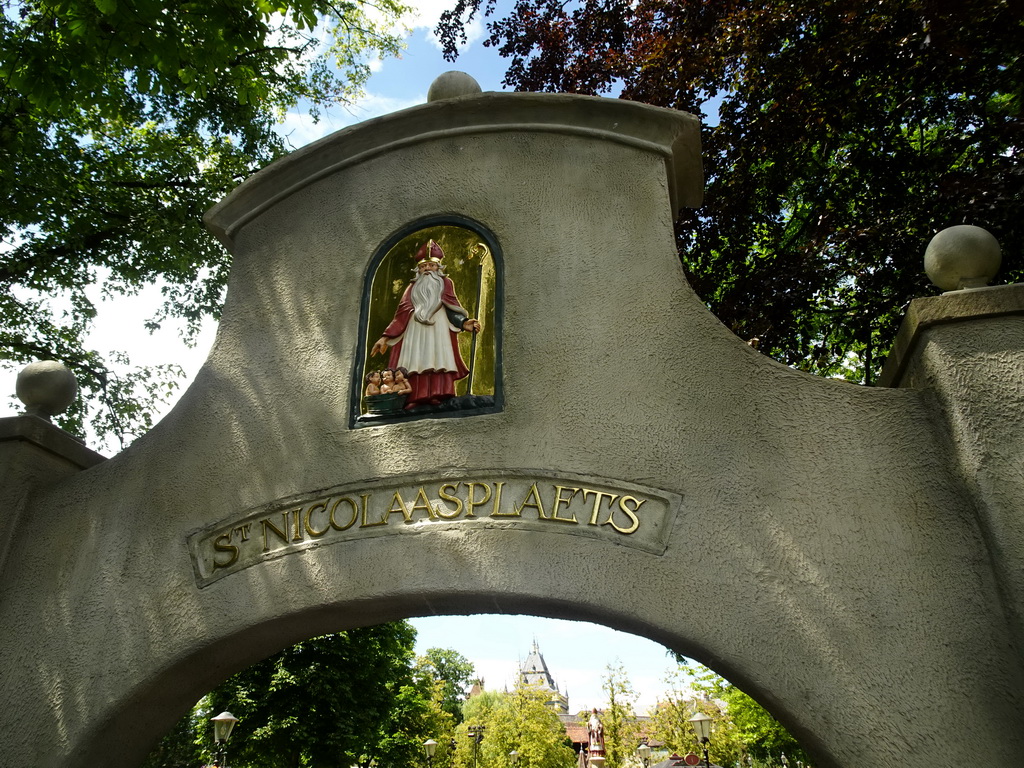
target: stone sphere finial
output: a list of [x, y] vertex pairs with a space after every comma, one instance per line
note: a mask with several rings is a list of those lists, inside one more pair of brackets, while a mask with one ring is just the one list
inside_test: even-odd
[[435, 101], [469, 95], [479, 94], [483, 91], [477, 81], [467, 73], [459, 71], [449, 71], [442, 74], [435, 79], [429, 88], [427, 98], [428, 103]]
[[26, 414], [37, 416], [49, 421], [52, 416], [62, 413], [73, 403], [78, 392], [78, 385], [74, 374], [64, 365], [55, 361], [38, 361], [27, 365], [17, 376], [16, 385], [16, 394], [26, 407]]
[[959, 225], [942, 230], [933, 237], [926, 250], [924, 258], [925, 271], [934, 285], [946, 291], [985, 287], [997, 273], [1001, 262], [1001, 249], [995, 237], [985, 229], [970, 225]]

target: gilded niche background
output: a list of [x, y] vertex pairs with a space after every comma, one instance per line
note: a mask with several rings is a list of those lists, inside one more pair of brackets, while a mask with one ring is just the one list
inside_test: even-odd
[[494, 409], [500, 367], [498, 357], [498, 328], [496, 322], [499, 286], [495, 258], [487, 237], [465, 225], [442, 224], [421, 228], [399, 239], [381, 259], [371, 279], [368, 294], [357, 422], [367, 422], [452, 411]]

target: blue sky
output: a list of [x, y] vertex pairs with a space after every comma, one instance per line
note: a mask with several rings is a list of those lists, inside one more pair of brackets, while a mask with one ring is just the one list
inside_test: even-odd
[[[527, 656], [536, 640], [559, 687], [569, 695], [571, 712], [603, 706], [601, 679], [609, 664], [622, 665], [639, 697], [638, 706], [641, 713], [654, 704], [668, 685], [664, 680], [676, 667], [663, 645], [596, 625], [526, 616], [488, 616], [434, 617], [413, 620], [418, 630], [418, 651], [433, 647], [454, 648], [472, 662], [490, 690], [513, 686], [519, 662]], [[438, 75], [453, 68], [470, 73], [485, 90], [503, 90], [501, 84], [505, 63], [493, 49], [482, 46], [483, 27], [478, 22], [470, 32], [470, 42], [455, 63], [445, 62], [431, 32], [445, 0], [434, 7], [420, 2], [420, 14], [408, 22], [412, 28], [402, 58], [375, 62], [365, 98], [347, 108], [335, 108], [315, 124], [298, 113], [289, 115], [282, 129], [294, 149], [360, 121], [425, 102], [430, 84]], [[135, 364], [150, 365], [177, 361], [186, 371], [182, 392], [196, 375], [213, 342], [215, 324], [208, 322], [195, 348], [184, 347], [178, 329], [169, 324], [152, 336], [144, 330], [144, 321], [162, 299], [156, 285], [133, 297], [121, 297], [113, 302], [103, 302], [90, 341], [98, 351], [127, 350]], [[0, 389], [13, 394], [16, 371], [0, 371]], [[110, 447], [92, 446], [109, 456], [114, 452]]]
[[431, 617], [411, 620], [418, 631], [417, 651], [422, 652], [431, 647], [452, 648], [473, 662], [487, 689], [498, 690], [513, 687], [520, 662], [529, 654], [535, 639], [558, 688], [569, 695], [570, 712], [605, 707], [606, 697], [602, 690], [602, 679], [609, 665], [622, 666], [638, 696], [637, 705], [639, 713], [644, 714], [669, 687], [666, 678], [677, 667], [666, 648], [645, 638], [620, 632], [600, 625], [517, 615], [480, 615], [464, 617]]
[[449, 4], [449, 0], [416, 3], [418, 11], [406, 18], [405, 23], [410, 29], [405, 48], [400, 57], [374, 61], [372, 67], [374, 71], [367, 85], [365, 97], [349, 107], [334, 109], [315, 125], [298, 112], [290, 114], [283, 131], [295, 148], [354, 123], [426, 102], [429, 86], [438, 75], [450, 70], [459, 70], [471, 74], [485, 91], [506, 90], [501, 84], [506, 64], [495, 49], [483, 46], [484, 26], [480, 19], [475, 19], [467, 30], [467, 42], [455, 63], [445, 61], [438, 43], [432, 32], [441, 11]]

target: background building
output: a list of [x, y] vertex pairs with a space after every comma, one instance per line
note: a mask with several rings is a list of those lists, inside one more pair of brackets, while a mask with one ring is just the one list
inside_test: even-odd
[[561, 692], [553, 680], [536, 640], [534, 640], [531, 652], [520, 667], [520, 681], [522, 685], [532, 687], [540, 690], [549, 695], [546, 704], [561, 716], [569, 714], [568, 694]]

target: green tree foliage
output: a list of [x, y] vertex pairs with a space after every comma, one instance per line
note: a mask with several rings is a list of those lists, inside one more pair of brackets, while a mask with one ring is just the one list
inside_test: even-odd
[[218, 713], [208, 713], [201, 701], [167, 733], [156, 747], [142, 764], [141, 768], [200, 768], [205, 765], [204, 752], [198, 734], [205, 734], [209, 728], [208, 718]]
[[667, 681], [671, 684], [669, 689], [650, 712], [650, 719], [647, 724], [647, 733], [650, 738], [663, 744], [670, 753], [684, 754], [695, 751], [697, 747], [697, 741], [692, 727], [687, 720], [695, 714], [695, 697], [688, 685], [688, 678], [678, 674]]
[[712, 732], [709, 747], [709, 756], [713, 762], [724, 765], [742, 764], [746, 751], [738, 729], [726, 704], [714, 694], [719, 690], [711, 683], [725, 682], [705, 668], [694, 669], [682, 666], [669, 680], [670, 687], [663, 700], [659, 701], [651, 720], [652, 735], [665, 743], [666, 747], [681, 754], [690, 752], [701, 755], [703, 750], [689, 719], [699, 712], [712, 717]]
[[[418, 657], [410, 679], [399, 686], [388, 717], [380, 727], [374, 749], [367, 752], [360, 764], [369, 765], [371, 760], [381, 768], [406, 768], [410, 766], [425, 765], [425, 742], [431, 738], [438, 744], [431, 768], [446, 768], [451, 765], [450, 743], [454, 736], [455, 719], [445, 708], [445, 680], [435, 677], [436, 670], [427, 657]], [[445, 649], [431, 649], [443, 655], [456, 652]]]
[[[167, 303], [148, 321], [154, 325], [170, 315], [184, 320], [193, 332], [201, 318], [219, 312], [229, 261], [226, 251], [202, 228], [201, 215], [241, 180], [285, 151], [274, 123], [300, 101], [315, 117], [323, 106], [352, 99], [369, 76], [368, 56], [396, 52], [400, 41], [388, 31], [403, 8], [394, 0], [337, 4], [327, 0], [222, 0], [216, 3], [139, 0], [0, 0], [0, 318], [0, 359], [10, 365], [43, 358], [62, 360], [76, 372], [88, 399], [102, 399], [108, 411], [93, 427], [124, 438], [148, 426], [148, 409], [174, 379], [172, 369], [118, 376], [118, 361], [105, 361], [82, 345], [99, 297], [131, 293], [159, 278]], [[86, 412], [81, 404], [62, 421], [65, 427], [81, 433]]]
[[462, 704], [474, 673], [474, 666], [463, 656], [452, 649], [429, 648], [424, 655], [424, 661], [432, 670], [433, 676], [443, 684], [443, 709], [452, 715], [457, 725], [462, 719]]
[[467, 736], [467, 728], [473, 726], [486, 725], [490, 718], [493, 711], [503, 704], [506, 693], [484, 689], [479, 695], [465, 701], [463, 705], [463, 721], [464, 725], [460, 730], [460, 736]]
[[[575, 756], [567, 740], [564, 727], [555, 712], [546, 705], [547, 698], [543, 692], [532, 687], [520, 685], [509, 694], [488, 691], [467, 701], [464, 707], [464, 722], [457, 730], [456, 768], [510, 768], [510, 753], [514, 750], [519, 753], [519, 768], [574, 768]], [[475, 755], [468, 728], [481, 725], [485, 727], [484, 736]]]
[[791, 762], [799, 760], [806, 765], [811, 764], [807, 755], [789, 732], [762, 707], [748, 695], [729, 684], [721, 693], [728, 710], [729, 716], [736, 728], [748, 754], [753, 758], [767, 765], [781, 765], [782, 756], [786, 754]]
[[[404, 621], [372, 627], [345, 631], [300, 642], [232, 676], [204, 698], [172, 730], [144, 763], [144, 768], [198, 768], [210, 754], [212, 736], [209, 717], [227, 709], [240, 719], [231, 742], [231, 764], [237, 768], [294, 768], [312, 765], [341, 768], [375, 765], [385, 768], [425, 768], [424, 742], [432, 737], [447, 749], [453, 733], [453, 717], [443, 709], [443, 682], [435, 678], [430, 663], [412, 656], [416, 629]], [[433, 768], [443, 768], [450, 763], [436, 760]]]
[[[607, 696], [607, 705], [600, 717], [604, 730], [605, 744], [606, 768], [625, 768], [633, 759], [636, 746], [639, 742], [639, 729], [636, 717], [635, 706], [638, 696], [632, 687], [624, 668], [621, 664], [609, 664], [602, 678], [602, 689]], [[589, 718], [588, 713], [581, 713], [580, 718], [581, 722], [586, 722]]]
[[376, 755], [383, 726], [403, 721], [410, 693], [417, 686], [412, 666], [415, 629], [405, 621], [366, 628], [355, 629], [300, 642], [232, 676], [208, 695], [208, 708], [214, 712], [230, 710], [239, 720], [232, 746], [233, 764], [239, 768], [288, 768], [306, 765], [349, 767], [371, 755], [390, 765], [401, 765], [401, 760], [391, 761], [393, 751], [419, 765], [419, 750], [410, 755], [403, 741], [393, 740], [386, 755]]
[[667, 681], [670, 685], [669, 691], [653, 712], [650, 724], [651, 735], [672, 751], [702, 753], [689, 719], [699, 711], [713, 717], [710, 751], [712, 761], [722, 765], [745, 764], [748, 757], [759, 767], [772, 768], [783, 765], [781, 756], [786, 755], [792, 766], [799, 760], [810, 766], [808, 758], [798, 743], [783, 726], [749, 696], [705, 666], [681, 664], [675, 675]]
[[[521, 90], [599, 94], [620, 90], [622, 98], [704, 114], [703, 149], [707, 189], [705, 208], [683, 213], [677, 223], [678, 244], [690, 282], [720, 319], [743, 339], [759, 338], [761, 350], [784, 362], [810, 371], [872, 382], [910, 298], [929, 292], [920, 262], [928, 240], [937, 230], [963, 222], [989, 228], [1002, 243], [1004, 258], [1002, 279], [1024, 278], [1024, 165], [1024, 15], [1011, 0], [715, 0], [574, 0], [516, 0], [510, 14], [489, 23], [489, 42], [510, 60], [504, 83]], [[463, 32], [463, 22], [477, 12], [493, 13], [496, 0], [460, 0], [438, 28], [452, 56]]]

